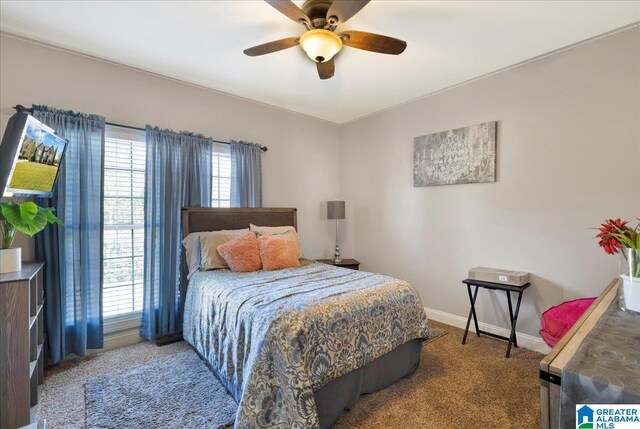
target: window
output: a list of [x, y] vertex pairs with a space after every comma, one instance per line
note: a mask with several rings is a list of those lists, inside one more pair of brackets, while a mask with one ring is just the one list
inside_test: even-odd
[[144, 131], [131, 130], [118, 127], [107, 126], [105, 138], [104, 159], [104, 193], [103, 268], [103, 315], [105, 322], [104, 333], [139, 327], [142, 307], [144, 264], [144, 205], [146, 148]]
[[[144, 208], [146, 147], [145, 132], [107, 125], [105, 139], [103, 196], [104, 200], [103, 261], [103, 304], [104, 332], [109, 333], [139, 327], [141, 319], [143, 292], [144, 260]], [[230, 207], [230, 191], [231, 161], [229, 145], [215, 143], [212, 149], [212, 207]]]
[[212, 150], [212, 196], [211, 207], [230, 207], [231, 166], [230, 147], [228, 144], [214, 143]]

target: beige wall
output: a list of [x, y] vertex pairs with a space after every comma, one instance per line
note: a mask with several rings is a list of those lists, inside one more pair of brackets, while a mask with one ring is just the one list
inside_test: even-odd
[[[481, 265], [527, 270], [534, 274], [534, 287], [526, 292], [518, 330], [537, 335], [540, 313], [550, 306], [571, 298], [596, 295], [617, 272], [617, 258], [605, 256], [597, 247], [592, 229], [604, 218], [618, 216], [631, 219], [640, 215], [640, 31], [637, 27], [339, 127], [288, 112], [107, 63], [4, 37], [0, 37], [0, 127], [4, 127], [14, 104], [38, 103], [104, 115], [108, 121], [134, 125], [155, 124], [163, 127], [200, 132], [221, 139], [244, 139], [270, 146], [264, 157], [264, 202], [266, 206], [297, 206], [303, 249], [309, 257], [332, 255], [333, 227], [326, 222], [323, 201], [341, 196], [347, 201], [347, 220], [342, 223], [344, 257], [358, 257], [364, 269], [389, 274], [411, 281], [418, 288], [426, 306], [466, 318], [469, 303], [460, 282], [470, 267]], [[497, 183], [417, 188], [412, 187], [413, 137], [497, 119], [498, 123]], [[494, 325], [507, 326], [503, 295], [484, 293], [480, 297], [479, 318]]]
[[[640, 30], [636, 27], [420, 100], [347, 124], [341, 128], [341, 159], [342, 197], [348, 202], [344, 256], [357, 256], [365, 269], [390, 274], [414, 283], [427, 307], [465, 317], [468, 311], [468, 299], [460, 281], [466, 277], [468, 268], [480, 265], [530, 271], [535, 285], [525, 293], [518, 330], [537, 336], [540, 312], [567, 299], [598, 295], [616, 273], [618, 260], [599, 251], [592, 228], [608, 216], [632, 219], [640, 216]], [[497, 183], [416, 188], [412, 186], [413, 137], [493, 120], [498, 121]], [[482, 292], [480, 297], [479, 318], [493, 325], [508, 326], [504, 294]]]
[[[33, 103], [103, 115], [110, 122], [143, 127], [147, 123], [162, 127], [197, 132], [222, 140], [234, 139], [251, 141], [268, 146], [269, 150], [263, 157], [263, 193], [265, 206], [297, 207], [301, 242], [305, 254], [310, 257], [322, 257], [330, 254], [332, 245], [322, 207], [324, 201], [339, 196], [339, 128], [335, 125], [253, 102], [192, 86], [105, 62], [2, 36], [0, 42], [0, 132], [4, 131], [8, 119], [14, 112], [11, 106], [18, 104], [28, 106]], [[33, 257], [31, 242], [21, 236], [15, 244], [25, 246], [25, 260]]]

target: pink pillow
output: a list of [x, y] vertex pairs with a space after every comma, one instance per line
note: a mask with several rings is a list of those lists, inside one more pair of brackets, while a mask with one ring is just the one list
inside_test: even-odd
[[554, 347], [560, 340], [572, 327], [593, 302], [597, 298], [584, 298], [566, 302], [549, 309], [542, 314], [540, 334], [544, 340], [550, 347]]
[[263, 269], [269, 271], [295, 267], [299, 267], [300, 263], [298, 259], [298, 249], [292, 241], [286, 238], [282, 237], [264, 235], [257, 238]]
[[223, 244], [218, 246], [216, 249], [219, 254], [225, 261], [231, 270], [235, 272], [250, 272], [259, 270], [262, 266], [260, 255], [260, 251], [258, 247], [258, 242], [255, 233], [251, 232], [247, 232], [242, 235]]

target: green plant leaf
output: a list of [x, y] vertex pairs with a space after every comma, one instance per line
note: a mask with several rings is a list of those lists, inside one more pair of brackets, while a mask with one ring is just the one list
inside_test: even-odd
[[65, 225], [60, 219], [53, 214], [53, 209], [42, 209], [48, 223], [53, 224], [57, 224], [64, 227]]
[[33, 202], [26, 202], [19, 205], [20, 215], [23, 221], [27, 222], [35, 218], [38, 212], [39, 207]]
[[1, 203], [0, 208], [4, 220], [21, 232], [31, 237], [42, 230], [48, 223], [56, 223], [64, 226], [62, 222], [53, 214], [53, 209], [49, 208], [42, 208], [32, 202], [28, 202], [20, 204], [10, 202], [8, 203]]
[[4, 203], [0, 208], [2, 212], [4, 219], [9, 223], [14, 226], [17, 224], [22, 224], [20, 209], [19, 205], [15, 203], [9, 202], [11, 203]]
[[618, 241], [627, 247], [631, 248], [635, 248], [636, 244], [634, 240], [626, 235], [622, 234], [614, 233], [609, 234], [618, 240]]

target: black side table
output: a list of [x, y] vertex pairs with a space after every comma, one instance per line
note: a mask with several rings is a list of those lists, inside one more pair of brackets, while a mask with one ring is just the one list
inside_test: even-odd
[[[516, 336], [516, 326], [523, 292], [530, 286], [530, 282], [520, 286], [516, 286], [482, 281], [469, 279], [465, 279], [461, 283], [466, 284], [470, 302], [470, 310], [462, 342], [463, 346], [465, 344], [470, 325], [471, 319], [473, 318], [477, 337], [481, 334], [508, 341], [505, 357], [509, 358], [512, 345], [518, 348]], [[478, 292], [480, 287], [490, 290], [502, 290], [506, 292], [511, 325], [510, 337], [503, 336], [480, 330], [478, 324], [475, 308], [475, 304]], [[514, 314], [513, 310], [511, 296], [511, 292], [517, 293], [517, 302]], [[476, 288], [472, 295], [471, 286]]]

